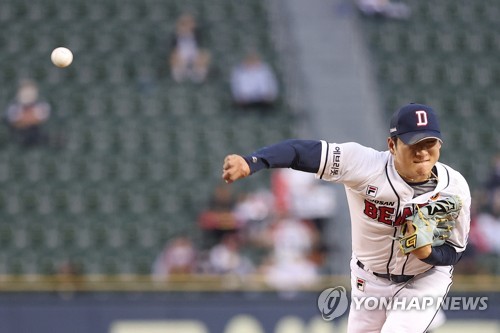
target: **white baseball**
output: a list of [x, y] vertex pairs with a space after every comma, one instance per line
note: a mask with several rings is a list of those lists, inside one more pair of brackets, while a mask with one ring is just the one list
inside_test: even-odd
[[69, 66], [72, 63], [73, 59], [73, 55], [71, 51], [67, 48], [63, 47], [58, 47], [53, 50], [51, 54], [51, 60], [54, 65], [61, 68]]

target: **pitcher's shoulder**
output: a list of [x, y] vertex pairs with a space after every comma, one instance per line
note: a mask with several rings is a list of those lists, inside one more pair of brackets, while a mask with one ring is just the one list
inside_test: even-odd
[[469, 188], [469, 187], [468, 183], [466, 179], [459, 170], [455, 169], [452, 167], [446, 164], [439, 162], [438, 162], [446, 171], [448, 174], [449, 179], [451, 183], [459, 186], [463, 186]]

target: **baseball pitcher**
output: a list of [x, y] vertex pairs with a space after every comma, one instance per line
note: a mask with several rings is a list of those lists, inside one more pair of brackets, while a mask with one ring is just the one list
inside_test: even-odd
[[379, 151], [354, 143], [330, 143], [312, 140], [288, 140], [262, 148], [249, 155], [228, 155], [224, 160], [222, 177], [228, 184], [266, 168], [290, 168], [315, 174], [320, 179], [344, 184], [349, 206], [352, 229], [351, 297], [376, 297], [388, 299], [412, 299], [425, 297], [437, 302], [431, 306], [407, 309], [388, 306], [375, 309], [354, 308], [352, 301], [348, 322], [348, 332], [426, 332], [439, 310], [440, 304], [447, 294], [452, 283], [453, 266], [459, 261], [466, 247], [470, 224], [470, 210], [471, 198], [468, 184], [461, 174], [449, 166], [439, 162], [440, 150], [443, 142], [437, 116], [433, 109], [426, 105], [412, 103], [402, 107], [391, 117], [387, 151]]

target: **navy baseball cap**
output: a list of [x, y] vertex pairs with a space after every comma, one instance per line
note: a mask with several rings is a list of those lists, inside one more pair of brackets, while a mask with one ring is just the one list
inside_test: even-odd
[[426, 105], [414, 103], [410, 103], [402, 107], [393, 114], [390, 123], [390, 137], [398, 136], [406, 145], [412, 145], [427, 138], [434, 138], [442, 141], [439, 123], [436, 114], [432, 108]]

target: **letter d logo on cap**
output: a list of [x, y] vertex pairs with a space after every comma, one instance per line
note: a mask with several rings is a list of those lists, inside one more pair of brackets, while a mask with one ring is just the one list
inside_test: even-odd
[[415, 112], [417, 116], [418, 122], [417, 121], [417, 126], [426, 126], [428, 123], [427, 115], [426, 111], [422, 110], [420, 110]]

